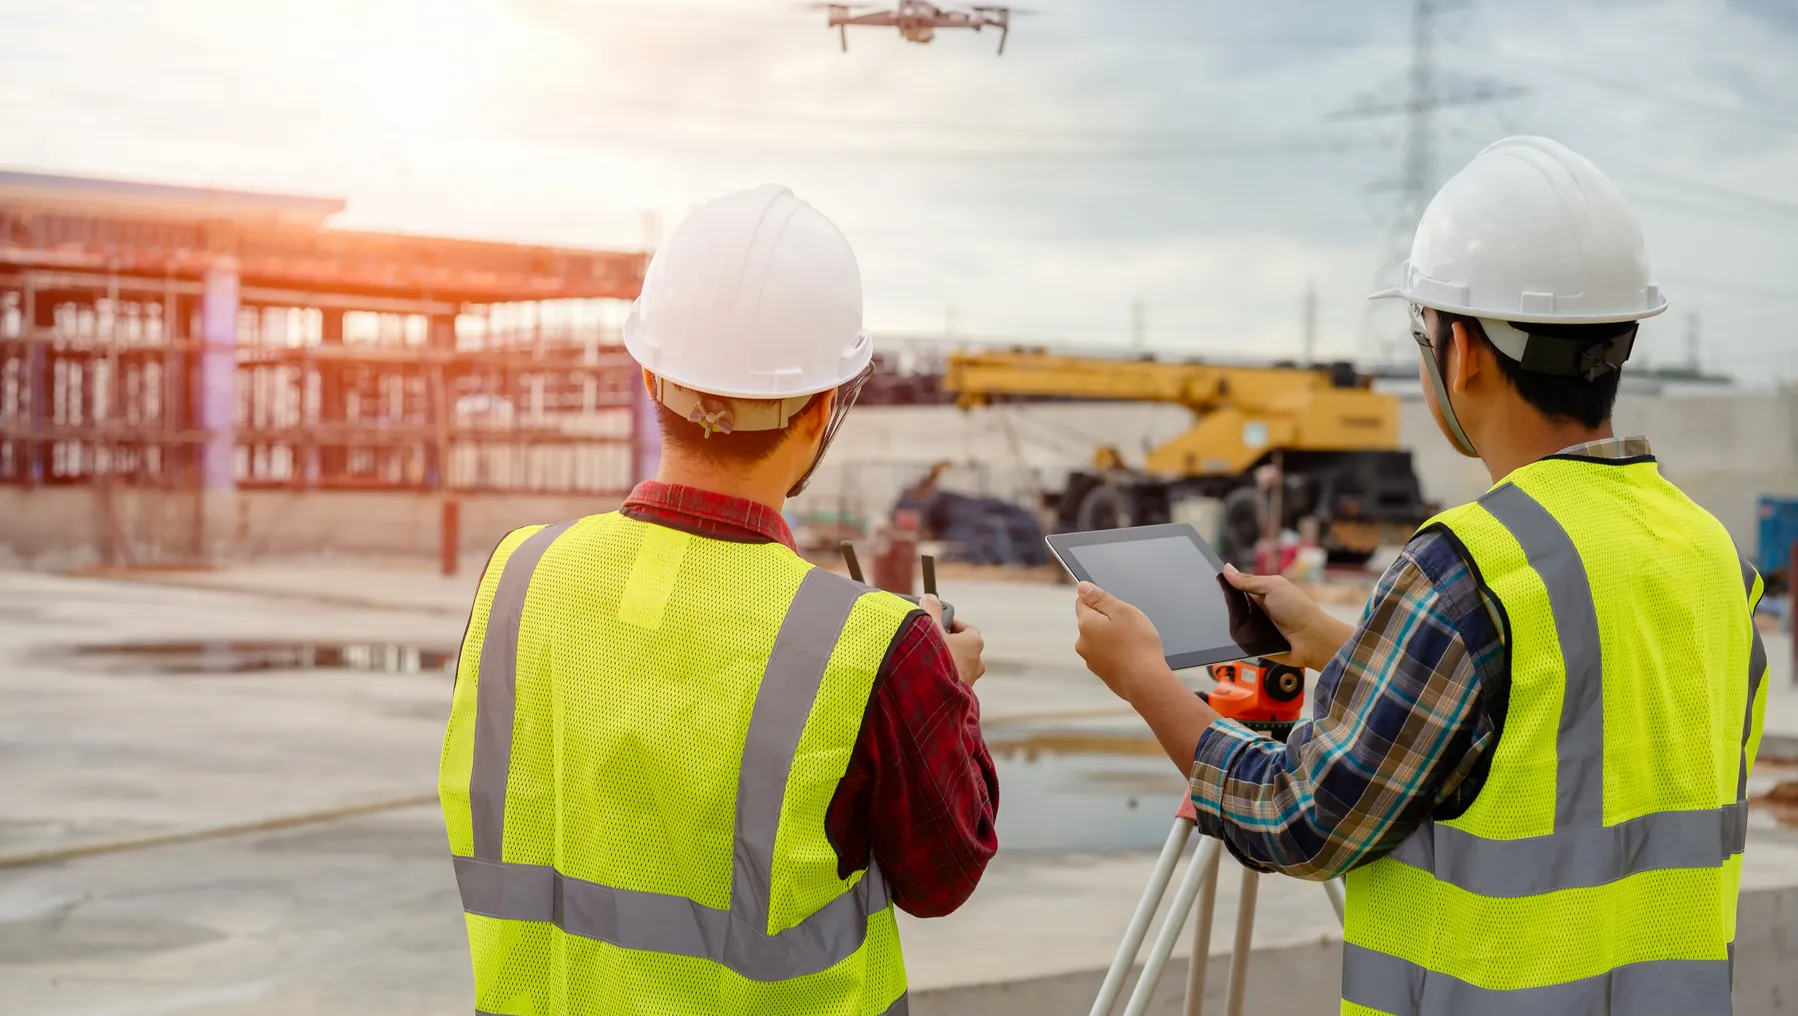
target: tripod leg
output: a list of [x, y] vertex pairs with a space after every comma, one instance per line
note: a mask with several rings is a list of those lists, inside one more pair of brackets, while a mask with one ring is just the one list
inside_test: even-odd
[[1195, 920], [1192, 954], [1189, 969], [1183, 1016], [1202, 1016], [1211, 932], [1213, 924], [1220, 853], [1214, 851], [1204, 873], [1199, 895]]
[[1237, 921], [1226, 1000], [1226, 1016], [1241, 1016], [1251, 951], [1252, 934], [1256, 911], [1259, 876], [1255, 871], [1244, 867], [1238, 909]]
[[1345, 885], [1341, 879], [1330, 879], [1323, 883], [1324, 890], [1340, 922], [1345, 920], [1346, 899], [1345, 894]]
[[1202, 836], [1200, 845], [1182, 880], [1127, 1005], [1123, 1016], [1143, 1016], [1150, 1004], [1163, 969], [1191, 911], [1204, 874], [1216, 860], [1222, 844], [1216, 839]]
[[1108, 1016], [1139, 950], [1149, 924], [1164, 894], [1178, 860], [1194, 827], [1193, 821], [1186, 818], [1176, 818], [1151, 877], [1131, 919], [1117, 953], [1088, 1016]]

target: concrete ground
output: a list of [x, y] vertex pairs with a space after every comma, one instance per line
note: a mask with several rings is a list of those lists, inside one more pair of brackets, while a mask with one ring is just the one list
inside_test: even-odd
[[[161, 674], [107, 655], [71, 655], [70, 646], [153, 640], [313, 640], [452, 649], [460, 637], [478, 564], [447, 580], [406, 564], [262, 565], [216, 572], [147, 574], [130, 581], [0, 571], [0, 818], [0, 1012], [106, 1014], [467, 1013], [471, 992], [459, 907], [432, 792], [449, 685], [441, 671], [271, 670], [245, 674]], [[1152, 863], [1182, 785], [1178, 774], [1143, 741], [1144, 727], [1074, 658], [1070, 588], [967, 580], [943, 591], [986, 634], [991, 672], [979, 687], [988, 736], [1002, 767], [1001, 850], [975, 898], [951, 918], [902, 922], [917, 1013], [1084, 1012]], [[1332, 1011], [1334, 918], [1319, 888], [1279, 877], [1261, 880], [1256, 962], [1305, 965], [1307, 974], [1278, 982], [1286, 1006], [1252, 1011]], [[1798, 939], [1798, 833], [1757, 817], [1744, 882], [1770, 933]], [[1798, 740], [1798, 691], [1792, 685], [1790, 641], [1769, 639], [1776, 666], [1768, 727]], [[1238, 878], [1226, 863], [1212, 952], [1228, 951]], [[1777, 970], [1790, 955], [1746, 949], [1740, 966]], [[1104, 756], [1082, 756], [1083, 742], [1107, 743]], [[1159, 998], [1173, 1006], [1178, 966]], [[1782, 774], [1763, 764], [1757, 788]]]

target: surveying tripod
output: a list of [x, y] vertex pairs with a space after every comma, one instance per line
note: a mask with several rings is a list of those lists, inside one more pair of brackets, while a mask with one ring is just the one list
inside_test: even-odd
[[[1222, 842], [1202, 836], [1194, 857], [1186, 870], [1124, 1012], [1124, 1016], [1142, 1016], [1146, 1013], [1164, 968], [1196, 900], [1197, 915], [1183, 1011], [1184, 1016], [1198, 1016], [1202, 1013]], [[1195, 827], [1197, 814], [1189, 796], [1184, 796], [1167, 840], [1088, 1016], [1109, 1016], [1156, 910], [1162, 901], [1176, 865]], [[1225, 1006], [1226, 1016], [1241, 1016], [1256, 908], [1259, 873], [1244, 866]], [[1340, 923], [1346, 904], [1341, 880], [1329, 880], [1322, 885]], [[1282, 740], [1292, 724], [1265, 724], [1264, 728]], [[1216, 676], [1234, 681], [1234, 671]]]

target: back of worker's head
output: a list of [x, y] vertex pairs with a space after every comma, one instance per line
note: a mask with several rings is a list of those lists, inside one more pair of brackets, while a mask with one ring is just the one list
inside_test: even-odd
[[[1405, 299], [1412, 305], [1413, 333], [1423, 348], [1419, 366], [1444, 434], [1465, 454], [1478, 454], [1457, 415], [1456, 380], [1474, 360], [1524, 406], [1550, 420], [1596, 428], [1608, 418], [1616, 396], [1620, 369], [1633, 348], [1638, 321], [1664, 311], [1667, 303], [1652, 279], [1640, 227], [1619, 190], [1589, 161], [1551, 139], [1519, 136], [1492, 143], [1442, 187], [1423, 214], [1399, 286], [1373, 295]], [[1461, 347], [1471, 355], [1457, 359]]]
[[[810, 462], [829, 422], [832, 397], [826, 392], [807, 397], [785, 425], [772, 429], [745, 430], [734, 428], [735, 419], [748, 416], [770, 418], [782, 411], [780, 400], [721, 399], [694, 394], [702, 419], [694, 420], [691, 414], [678, 412], [662, 400], [655, 407], [665, 451], [728, 471], [743, 473], [768, 464], [780, 452]], [[653, 394], [658, 389], [656, 377], [646, 371], [645, 382]], [[731, 430], [720, 429], [724, 418], [730, 419]], [[664, 384], [664, 398], [672, 394]], [[704, 416], [715, 416], [708, 424]]]
[[684, 218], [653, 257], [623, 333], [627, 349], [644, 368], [668, 450], [713, 464], [749, 470], [803, 457], [791, 493], [801, 490], [872, 365], [872, 341], [862, 325], [862, 288], [858, 263], [845, 237], [831, 221], [783, 187], [768, 185], [709, 201]]
[[1522, 362], [1506, 354], [1492, 342], [1488, 332], [1507, 328], [1527, 336], [1553, 340], [1571, 351], [1633, 344], [1638, 322], [1561, 325], [1501, 322], [1493, 328], [1493, 322], [1466, 315], [1437, 312], [1431, 351], [1440, 370], [1454, 369], [1448, 361], [1454, 348], [1453, 328], [1458, 324], [1489, 362], [1506, 388], [1531, 409], [1554, 423], [1576, 423], [1588, 429], [1596, 429], [1610, 418], [1620, 386], [1621, 368], [1607, 369], [1589, 378], [1584, 372], [1550, 373], [1525, 368]]

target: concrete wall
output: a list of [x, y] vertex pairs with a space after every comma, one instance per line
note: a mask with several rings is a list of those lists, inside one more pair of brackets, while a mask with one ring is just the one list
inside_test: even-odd
[[[1798, 390], [1783, 394], [1621, 395], [1612, 423], [1619, 435], [1646, 434], [1650, 439], [1665, 475], [1723, 522], [1745, 552], [1754, 546], [1756, 533], [1755, 504], [1761, 494], [1798, 495]], [[1419, 398], [1405, 398], [1401, 410], [1401, 436], [1412, 449], [1428, 495], [1447, 504], [1469, 500], [1483, 492], [1491, 481], [1481, 464], [1458, 456], [1436, 430], [1427, 405]]]
[[[860, 507], [865, 515], [882, 518], [902, 488], [936, 460], [947, 459], [958, 464], [949, 481], [954, 489], [1023, 499], [1034, 489], [1058, 489], [1067, 470], [1087, 467], [1098, 444], [1115, 444], [1132, 463], [1141, 465], [1146, 450], [1190, 426], [1190, 414], [1175, 406], [1116, 404], [1032, 404], [989, 407], [966, 412], [949, 407], [862, 407], [852, 412], [808, 494], [794, 503], [799, 511]], [[1649, 434], [1667, 476], [1723, 521], [1745, 551], [1755, 543], [1755, 499], [1762, 494], [1798, 495], [1798, 388], [1780, 394], [1731, 392], [1698, 395], [1625, 393], [1619, 400], [1614, 423], [1619, 434]], [[1458, 456], [1440, 435], [1420, 395], [1401, 395], [1400, 440], [1413, 451], [1426, 496], [1447, 506], [1477, 497], [1491, 482], [1481, 464]]]
[[[232, 547], [238, 556], [275, 556], [327, 551], [433, 557], [439, 553], [442, 500], [435, 494], [252, 491], [239, 493], [238, 537]], [[476, 494], [460, 496], [460, 550], [486, 555], [509, 530], [525, 525], [557, 522], [615, 509], [620, 498], [585, 495]]]
[[[265, 556], [328, 554], [435, 557], [440, 549], [441, 500], [432, 494], [374, 492], [250, 490], [202, 493], [86, 487], [0, 488], [0, 559], [40, 568], [74, 568], [105, 564], [180, 565]], [[527, 524], [559, 521], [616, 508], [619, 498], [582, 495], [481, 494], [460, 496], [460, 546], [463, 553], [486, 554], [508, 530]]]
[[[136, 548], [139, 563], [192, 561], [196, 514], [204, 517], [202, 558], [328, 552], [436, 555], [440, 509], [435, 495], [362, 492], [223, 491], [206, 498], [196, 493], [116, 489], [109, 499], [92, 488], [0, 488], [0, 555], [53, 567], [88, 565], [106, 560], [107, 539]], [[1059, 489], [1068, 470], [1089, 467], [1095, 446], [1110, 444], [1139, 466], [1147, 450], [1190, 426], [1190, 414], [1175, 406], [1122, 404], [1035, 404], [1000, 406], [964, 412], [951, 407], [862, 407], [852, 412], [808, 493], [792, 504], [799, 511], [846, 511], [882, 519], [902, 489], [940, 459], [958, 464], [948, 479], [953, 489], [1026, 501], [1041, 489]], [[1798, 389], [1779, 394], [1623, 395], [1615, 418], [1619, 433], [1649, 433], [1668, 476], [1723, 520], [1744, 550], [1754, 546], [1754, 500], [1763, 493], [1798, 495]], [[508, 528], [612, 509], [615, 497], [485, 494], [462, 497], [462, 544], [465, 551], [484, 554]], [[1490, 483], [1480, 463], [1457, 456], [1437, 431], [1421, 397], [1401, 398], [1401, 439], [1413, 450], [1426, 496], [1449, 505], [1477, 497]]]
[[[1736, 1016], [1780, 1016], [1791, 1012], [1793, 1000], [1798, 998], [1798, 887], [1743, 892], [1740, 903], [1733, 1002]], [[1329, 940], [1253, 951], [1243, 1011], [1261, 1016], [1312, 1016], [1339, 1011], [1341, 950], [1339, 941]], [[1092, 969], [1030, 980], [919, 991], [913, 995], [911, 1010], [917, 1016], [1077, 1016], [1088, 1012], [1105, 972]], [[1148, 1012], [1152, 1016], [1176, 1016], [1181, 1013], [1188, 962], [1179, 958], [1168, 963]], [[1207, 972], [1205, 1012], [1222, 1012], [1228, 976], [1228, 956], [1211, 956]], [[1228, 935], [1228, 929], [1219, 927], [1213, 936]], [[1123, 1011], [1122, 999], [1114, 1011]]]

